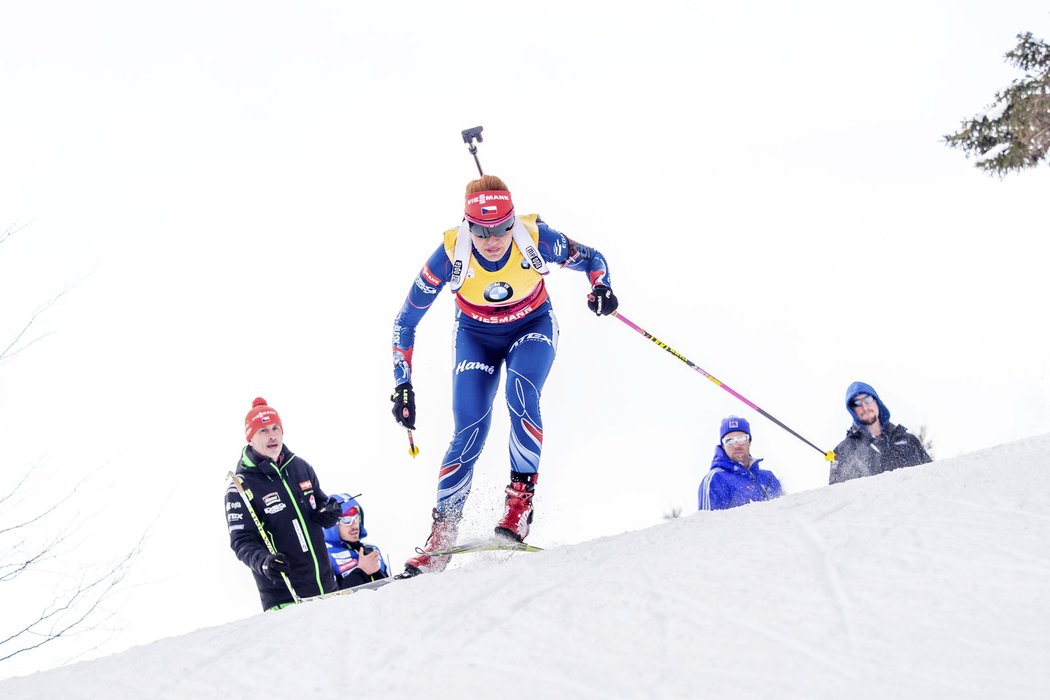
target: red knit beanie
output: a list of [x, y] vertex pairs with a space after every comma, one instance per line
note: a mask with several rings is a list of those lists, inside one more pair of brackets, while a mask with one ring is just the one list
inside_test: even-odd
[[268, 406], [265, 398], [257, 397], [252, 404], [252, 408], [245, 417], [245, 426], [246, 440], [250, 442], [254, 434], [261, 428], [268, 425], [274, 425], [281, 426], [283, 432], [283, 425], [277, 412], [272, 407]]

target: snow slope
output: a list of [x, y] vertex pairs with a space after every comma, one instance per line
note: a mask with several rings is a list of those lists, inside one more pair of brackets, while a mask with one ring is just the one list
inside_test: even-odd
[[[475, 554], [460, 568], [371, 591], [255, 617], [138, 647], [116, 655], [0, 683], [0, 698], [203, 700], [234, 697], [450, 697], [546, 698], [550, 697], [917, 698], [1045, 698], [1050, 696], [1050, 499], [1046, 485], [1050, 434], [919, 467], [799, 494], [730, 511], [694, 514], [643, 530], [534, 554]], [[631, 503], [609, 502], [608, 517], [630, 521]]]

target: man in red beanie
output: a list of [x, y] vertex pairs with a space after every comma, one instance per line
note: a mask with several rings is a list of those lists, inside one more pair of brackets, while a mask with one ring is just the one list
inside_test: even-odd
[[[245, 418], [245, 436], [248, 444], [243, 448], [235, 473], [245, 492], [244, 499], [234, 484], [227, 489], [225, 503], [231, 547], [239, 559], [252, 570], [264, 610], [280, 609], [294, 602], [296, 597], [303, 598], [334, 591], [336, 586], [325, 544], [324, 528], [334, 526], [342, 514], [339, 501], [324, 495], [312, 466], [291, 452], [284, 444], [283, 424], [279, 415], [263, 398], [256, 398]], [[271, 546], [264, 540], [260, 529], [265, 530]]]

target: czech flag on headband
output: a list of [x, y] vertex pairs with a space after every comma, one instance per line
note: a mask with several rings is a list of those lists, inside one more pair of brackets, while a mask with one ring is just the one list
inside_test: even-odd
[[467, 194], [465, 198], [465, 218], [472, 223], [488, 226], [494, 226], [514, 215], [514, 208], [510, 192], [505, 190], [493, 190]]

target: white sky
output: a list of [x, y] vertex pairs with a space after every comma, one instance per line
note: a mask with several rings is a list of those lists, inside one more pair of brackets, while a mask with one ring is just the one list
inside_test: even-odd
[[210, 628], [106, 658], [0, 684], [0, 699], [31, 700], [59, 697], [92, 700], [145, 696], [159, 700], [205, 700], [265, 693], [278, 698], [351, 694], [362, 697], [507, 698], [761, 698], [1042, 699], [1050, 695], [1050, 597], [1048, 491], [1016, 488], [1045, 478], [1050, 434], [953, 459], [726, 511], [694, 513], [677, 521], [536, 554], [479, 554], [457, 557], [456, 570]]
[[[108, 650], [252, 614], [258, 605], [249, 575], [228, 550], [220, 502], [252, 397], [264, 395], [283, 415], [289, 446], [316, 467], [326, 490], [362, 492], [373, 538], [399, 565], [426, 536], [437, 466], [451, 433], [449, 355], [452, 303], [447, 293], [420, 325], [415, 359], [421, 457], [410, 460], [404, 434], [389, 417], [391, 324], [413, 277], [446, 228], [459, 222], [462, 185], [476, 174], [459, 130], [482, 123], [481, 163], [509, 181], [519, 208], [607, 254], [622, 313], [824, 449], [833, 449], [848, 427], [842, 392], [855, 379], [873, 383], [899, 423], [930, 430], [939, 459], [1050, 431], [1044, 255], [1047, 166], [1000, 181], [983, 174], [940, 141], [1018, 74], [1001, 59], [1022, 30], [1050, 37], [1050, 11], [1038, 2], [968, 3], [695, 3], [310, 3], [5, 3], [0, 18], [0, 226], [29, 224], [0, 247], [0, 342], [14, 334], [37, 305], [73, 282], [77, 285], [36, 327], [52, 334], [0, 367], [0, 433], [9, 475], [35, 468], [28, 507], [49, 503], [85, 474], [90, 479], [47, 526], [75, 531], [80, 545], [30, 585], [43, 592], [87, 563], [112, 561], [150, 525], [150, 539], [109, 628]], [[533, 540], [546, 547], [654, 524], [673, 508], [693, 509], [722, 416], [738, 412], [752, 420], [756, 452], [793, 493], [825, 484], [827, 466], [819, 456], [617, 321], [588, 315], [583, 275], [557, 270], [548, 279], [562, 331], [559, 355], [544, 395], [545, 448]], [[499, 410], [488, 448], [478, 465], [469, 528], [491, 529], [507, 475], [505, 411]]]

